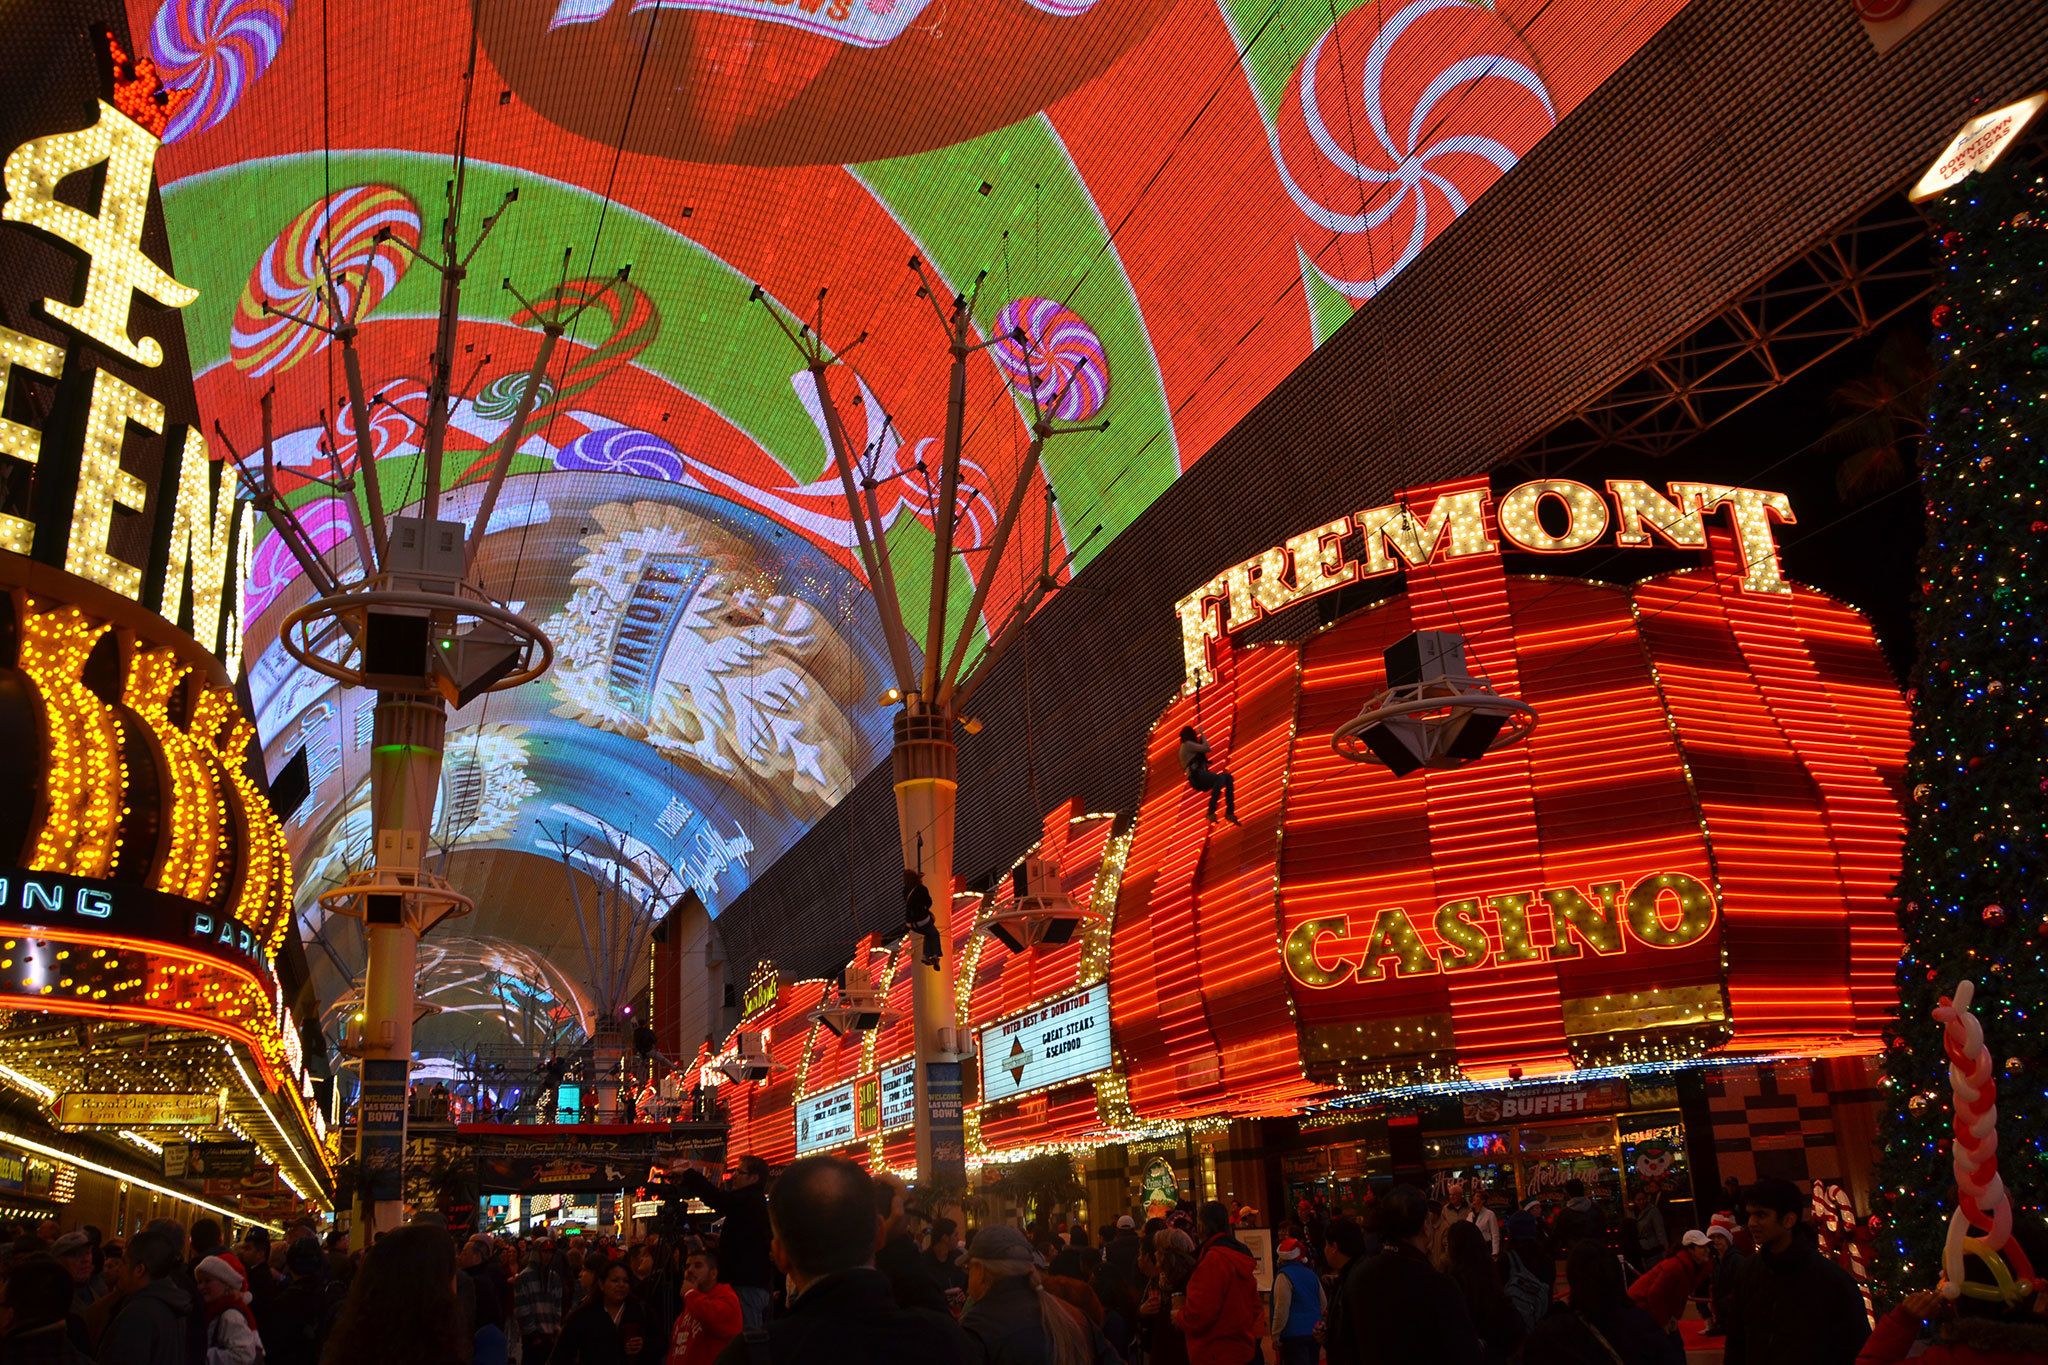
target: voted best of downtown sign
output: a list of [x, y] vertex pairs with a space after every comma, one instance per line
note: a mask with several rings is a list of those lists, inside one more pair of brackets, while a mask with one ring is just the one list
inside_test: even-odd
[[1086, 1077], [1110, 1069], [1114, 1059], [1111, 1039], [1108, 985], [1098, 984], [982, 1029], [977, 1040], [981, 1065], [981, 1102], [988, 1103]]

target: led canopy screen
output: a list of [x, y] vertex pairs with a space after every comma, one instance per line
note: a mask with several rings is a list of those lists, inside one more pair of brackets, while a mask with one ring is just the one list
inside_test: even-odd
[[[940, 294], [975, 292], [966, 435], [951, 611], [964, 618], [1001, 508], [1023, 472], [1022, 517], [975, 628], [1001, 622], [1035, 577], [1041, 544], [1083, 565], [1357, 308], [1365, 304], [1672, 16], [1682, 0], [1618, 7], [1581, 0], [814, 0], [497, 0], [426, 5], [389, 0], [130, 0], [135, 40], [173, 86], [192, 90], [157, 161], [177, 274], [199, 292], [183, 316], [212, 454], [258, 449], [269, 394], [280, 489], [344, 579], [356, 570], [337, 481], [367, 473], [391, 510], [417, 501], [440, 276], [413, 253], [438, 254], [457, 139], [465, 149], [463, 250], [510, 190], [519, 196], [468, 266], [442, 480], [456, 495], [441, 515], [473, 519], [487, 458], [519, 407], [545, 322], [565, 327], [483, 544], [484, 585], [552, 632], [563, 653], [553, 677], [456, 717], [436, 837], [455, 846], [546, 848], [539, 827], [568, 825], [659, 885], [694, 888], [715, 913], [878, 760], [887, 734], [878, 632], [811, 378], [752, 290], [809, 319], [827, 286], [823, 332], [835, 346], [870, 338], [827, 378], [869, 476], [913, 632], [922, 637], [946, 399], [944, 340], [905, 263], [922, 257]], [[274, 638], [307, 589], [279, 541], [267, 536], [253, 552], [248, 656], [269, 759], [308, 747], [317, 791], [291, 832], [308, 897], [364, 855], [366, 711], [283, 658]], [[326, 274], [358, 321], [374, 439], [361, 451], [344, 419], [346, 388], [318, 292]], [[1049, 444], [1040, 467], [1024, 470], [1034, 406], [1063, 422], [1111, 427]]]

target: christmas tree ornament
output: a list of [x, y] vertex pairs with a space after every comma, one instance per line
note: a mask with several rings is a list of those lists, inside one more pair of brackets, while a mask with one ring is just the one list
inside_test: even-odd
[[2002, 906], [1994, 903], [1984, 906], [1981, 912], [1981, 917], [1984, 923], [1992, 925], [1998, 925], [2005, 922], [2005, 912]]

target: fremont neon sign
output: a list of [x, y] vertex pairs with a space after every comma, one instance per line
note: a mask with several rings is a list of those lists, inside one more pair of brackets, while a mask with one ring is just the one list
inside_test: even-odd
[[[1510, 548], [1536, 554], [1562, 554], [1589, 548], [1614, 528], [1614, 545], [1625, 548], [1665, 547], [1707, 551], [1708, 519], [1726, 515], [1734, 533], [1746, 591], [1781, 594], [1791, 591], [1781, 574], [1773, 525], [1797, 520], [1784, 493], [1705, 483], [1671, 482], [1664, 493], [1641, 480], [1609, 480], [1604, 495], [1585, 483], [1551, 478], [1521, 484], [1493, 501], [1487, 489], [1467, 489], [1437, 496], [1425, 510], [1404, 493], [1396, 501], [1314, 527], [1222, 572], [1177, 602], [1184, 651], [1186, 692], [1214, 680], [1210, 643], [1250, 626], [1266, 615], [1349, 584], [1442, 560], [1501, 554], [1503, 546], [1493, 533], [1494, 522]], [[1552, 525], [1544, 520], [1545, 504], [1552, 504]]]
[[[1685, 873], [1666, 872], [1645, 876], [1631, 884], [1619, 879], [1454, 900], [1439, 905], [1430, 923], [1439, 946], [1431, 950], [1407, 909], [1383, 909], [1373, 917], [1360, 943], [1358, 924], [1346, 913], [1298, 923], [1286, 940], [1283, 954], [1289, 975], [1304, 988], [1327, 989], [1358, 981], [1475, 971], [1490, 966], [1570, 960], [1586, 955], [1611, 956], [1624, 952], [1631, 941], [1642, 947], [1665, 950], [1687, 947], [1708, 935], [1719, 917], [1714, 894], [1704, 881]], [[1548, 908], [1552, 928], [1547, 941], [1539, 941], [1528, 914], [1539, 901]]]

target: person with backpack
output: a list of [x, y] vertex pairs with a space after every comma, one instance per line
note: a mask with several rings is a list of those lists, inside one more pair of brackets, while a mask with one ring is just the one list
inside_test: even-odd
[[1274, 1252], [1278, 1263], [1274, 1278], [1271, 1323], [1274, 1355], [1280, 1365], [1317, 1365], [1321, 1348], [1316, 1330], [1324, 1319], [1326, 1303], [1321, 1281], [1306, 1263], [1305, 1248], [1292, 1237], [1283, 1239]]
[[1532, 1329], [1548, 1313], [1554, 1294], [1554, 1263], [1542, 1243], [1541, 1224], [1533, 1214], [1519, 1211], [1510, 1215], [1504, 1223], [1507, 1246], [1502, 1262], [1504, 1291], [1523, 1319], [1525, 1329]]

